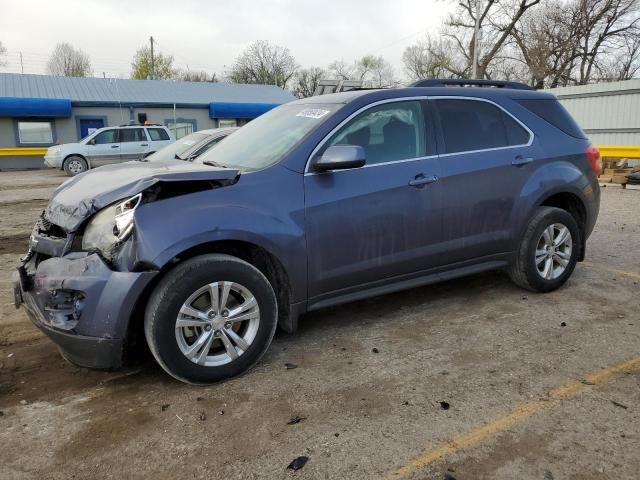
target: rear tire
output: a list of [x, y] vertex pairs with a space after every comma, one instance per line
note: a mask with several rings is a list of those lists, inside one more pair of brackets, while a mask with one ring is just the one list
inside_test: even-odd
[[564, 210], [552, 207], [540, 207], [534, 214], [528, 224], [513, 261], [508, 270], [509, 275], [513, 282], [524, 289], [537, 292], [548, 292], [560, 288], [572, 274], [579, 256], [581, 245], [580, 241], [581, 235], [576, 221], [572, 215]]
[[251, 368], [265, 353], [273, 338], [277, 323], [277, 300], [273, 288], [265, 276], [251, 264], [232, 256], [220, 254], [207, 254], [184, 261], [166, 274], [153, 291], [146, 309], [144, 325], [146, 339], [154, 357], [165, 371], [180, 381], [196, 384], [208, 384], [241, 374]]
[[64, 160], [63, 169], [68, 176], [74, 176], [84, 172], [88, 170], [88, 164], [85, 159], [79, 156], [70, 156]]

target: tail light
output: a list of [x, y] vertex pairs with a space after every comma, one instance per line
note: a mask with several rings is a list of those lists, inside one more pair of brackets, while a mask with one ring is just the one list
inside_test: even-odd
[[602, 172], [602, 166], [603, 168], [602, 160], [599, 149], [592, 145], [591, 145], [586, 149], [585, 153], [592, 169], [596, 175], [596, 176], [600, 176]]

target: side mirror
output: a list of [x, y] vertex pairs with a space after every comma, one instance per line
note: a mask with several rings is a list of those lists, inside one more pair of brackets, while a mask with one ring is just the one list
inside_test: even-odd
[[335, 145], [328, 148], [319, 159], [317, 159], [313, 165], [314, 170], [319, 171], [346, 169], [362, 167], [366, 164], [365, 152], [363, 147], [355, 145]]
[[91, 139], [86, 143], [89, 145], [95, 145], [95, 138], [93, 138]]

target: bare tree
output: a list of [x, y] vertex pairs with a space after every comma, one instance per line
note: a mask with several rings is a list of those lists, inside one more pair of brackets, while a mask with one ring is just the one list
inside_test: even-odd
[[205, 82], [216, 83], [219, 81], [215, 73], [210, 74], [205, 71], [201, 70], [197, 71], [189, 70], [183, 70], [178, 72], [177, 77], [180, 81], [197, 82]]
[[177, 78], [178, 72], [173, 65], [173, 56], [160, 53], [154, 53], [153, 71], [152, 72], [151, 51], [150, 47], [146, 46], [137, 50], [135, 54], [131, 65], [132, 69], [131, 74], [131, 78], [141, 80], [154, 78], [168, 80]]
[[637, 65], [640, 46], [639, 29], [638, 0], [572, 0], [565, 2], [558, 0], [550, 0], [533, 13], [519, 22], [513, 30], [512, 35], [522, 61], [529, 70], [529, 82], [539, 88], [583, 84], [602, 79], [621, 78], [630, 78], [638, 73]]
[[295, 77], [295, 82], [293, 88], [293, 93], [300, 98], [305, 98], [313, 95], [320, 81], [327, 76], [327, 72], [323, 69], [319, 67], [310, 67], [298, 71]]
[[329, 71], [330, 75], [343, 80], [361, 80], [364, 87], [373, 88], [383, 88], [397, 86], [400, 82], [396, 79], [394, 70], [390, 63], [383, 58], [378, 56], [367, 55], [349, 64], [343, 60], [335, 61], [329, 65]]
[[261, 84], [276, 85], [284, 89], [293, 78], [298, 68], [295, 59], [290, 53], [289, 48], [273, 45], [263, 40], [253, 42], [242, 54], [237, 57], [227, 77], [234, 83]]
[[2, 67], [6, 65], [6, 61], [3, 60], [3, 58], [6, 54], [7, 49], [6, 48], [0, 40], [0, 67]]
[[407, 74], [411, 80], [416, 80], [432, 78], [448, 78], [457, 76], [454, 72], [461, 71], [461, 66], [457, 64], [457, 59], [452, 55], [453, 49], [450, 39], [442, 39], [434, 40], [429, 34], [426, 39], [406, 48], [403, 54], [402, 60]]
[[49, 74], [58, 76], [81, 77], [91, 76], [92, 72], [90, 61], [88, 55], [81, 50], [76, 49], [67, 43], [58, 43], [54, 49], [47, 63], [47, 70]]
[[[482, 35], [478, 43], [481, 47], [478, 53], [478, 77], [483, 78], [491, 76], [490, 69], [491, 64], [499, 58], [501, 52], [509, 42], [512, 33], [515, 27], [522, 18], [530, 9], [539, 4], [541, 0], [485, 0], [479, 14], [478, 22]], [[450, 39], [458, 56], [464, 59], [465, 70], [452, 72], [457, 75], [467, 77], [472, 74], [475, 43], [475, 28], [477, 12], [477, 0], [461, 0], [453, 14], [446, 20], [444, 34]]]

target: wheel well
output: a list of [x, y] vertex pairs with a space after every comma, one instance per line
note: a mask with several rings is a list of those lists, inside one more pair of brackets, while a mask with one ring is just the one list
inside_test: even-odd
[[550, 196], [539, 205], [559, 208], [565, 210], [573, 216], [580, 230], [581, 236], [579, 260], [583, 260], [585, 251], [584, 246], [585, 239], [586, 209], [579, 197], [571, 193], [565, 192]]
[[[280, 261], [268, 251], [257, 245], [242, 241], [215, 241], [196, 246], [181, 253], [165, 265], [139, 298], [133, 311], [128, 327], [125, 351], [125, 356], [130, 359], [129, 347], [132, 343], [138, 345], [144, 343], [144, 332], [143, 327], [145, 310], [150, 296], [157, 284], [164, 275], [178, 264], [190, 258], [205, 254], [220, 253], [231, 255], [246, 261], [260, 270], [270, 282], [276, 294], [278, 307], [278, 323], [281, 328], [288, 332], [294, 331], [296, 326], [296, 318], [291, 318], [290, 305], [291, 290], [288, 276]], [[135, 350], [130, 352], [135, 355]]]

